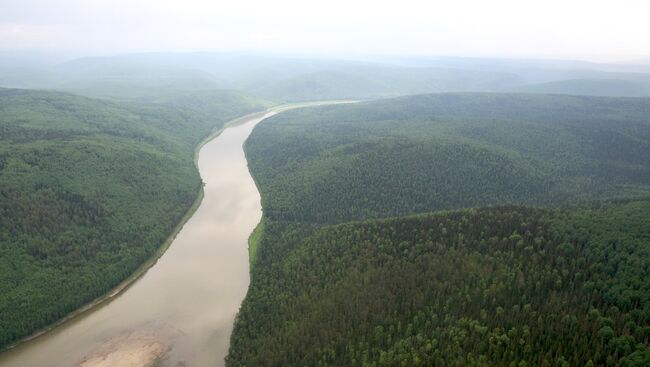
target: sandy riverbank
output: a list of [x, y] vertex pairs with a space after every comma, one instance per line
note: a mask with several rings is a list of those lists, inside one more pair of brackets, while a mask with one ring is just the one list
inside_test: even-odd
[[78, 367], [146, 367], [150, 366], [160, 359], [164, 358], [165, 355], [172, 347], [176, 338], [181, 334], [170, 328], [163, 328], [153, 329], [147, 330], [138, 330], [128, 332], [105, 341], [97, 348], [81, 359], [75, 366]]

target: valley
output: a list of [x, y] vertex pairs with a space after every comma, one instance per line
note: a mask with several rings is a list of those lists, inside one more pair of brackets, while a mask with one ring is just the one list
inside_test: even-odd
[[0, 99], [0, 341], [2, 366], [270, 366], [645, 366], [649, 360], [650, 321], [650, 235], [647, 224], [650, 207], [650, 99], [645, 97], [646, 70], [638, 66], [520, 60], [447, 59], [362, 61], [299, 59], [216, 54], [150, 54], [81, 58], [29, 71], [30, 78], [0, 63], [0, 86]]

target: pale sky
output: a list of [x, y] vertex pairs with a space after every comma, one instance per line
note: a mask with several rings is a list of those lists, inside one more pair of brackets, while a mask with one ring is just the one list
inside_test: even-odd
[[542, 58], [576, 58], [601, 61], [611, 61], [650, 57], [650, 0], [454, 0], [444, 1], [394, 0], [325, 0], [321, 1], [295, 0], [231, 0], [0, 0], [0, 50], [27, 50], [72, 51], [88, 54], [151, 51], [247, 51], [347, 56], [380, 55], [479, 56], [537, 57]]

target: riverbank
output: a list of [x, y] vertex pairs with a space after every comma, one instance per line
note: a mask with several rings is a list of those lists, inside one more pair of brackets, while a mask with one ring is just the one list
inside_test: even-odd
[[[334, 100], [332, 101], [325, 101], [305, 102], [281, 105], [270, 108], [266, 113], [273, 113], [275, 114], [294, 109], [324, 105], [346, 104], [353, 103], [357, 103], [360, 101], [354, 100]], [[251, 233], [248, 239], [249, 261], [249, 267], [252, 269], [255, 262], [259, 247], [264, 231], [264, 216]], [[260, 192], [260, 185], [255, 177], [249, 169], [249, 173], [254, 182], [258, 192]], [[248, 162], [248, 157], [246, 149], [243, 148], [245, 157]]]
[[[194, 311], [188, 314], [200, 332], [219, 330], [219, 338], [228, 339], [234, 318], [248, 286], [249, 261], [250, 255], [246, 250], [246, 239], [259, 221], [255, 201], [259, 200], [258, 192], [250, 190], [256, 185], [251, 182], [249, 191], [241, 192], [247, 181], [252, 179], [246, 165], [242, 145], [254, 125], [243, 130], [237, 127], [253, 120], [261, 120], [275, 113], [289, 109], [324, 103], [320, 102], [277, 106], [240, 117], [230, 121], [206, 136], [194, 149], [194, 164], [204, 182], [201, 186], [193, 203], [155, 254], [132, 274], [111, 291], [87, 304], [47, 327], [22, 340], [6, 350], [0, 359], [16, 366], [41, 366], [45, 361], [70, 360], [81, 361], [83, 356], [96, 355], [98, 346], [110, 344], [127, 330], [136, 331], [142, 327], [140, 321], [154, 320], [163, 324], [167, 323], [177, 328], [190, 324], [189, 320], [179, 323], [177, 312], [185, 312], [184, 300], [195, 299], [196, 294], [216, 298], [210, 301], [217, 305], [198, 314]], [[206, 193], [210, 191], [221, 199], [208, 206], [177, 249], [183, 254], [179, 261], [160, 262], [173, 243], [184, 236], [179, 236], [204, 205]], [[232, 127], [237, 131], [244, 131], [246, 135], [234, 132], [236, 138], [230, 137], [216, 146], [224, 146], [225, 151], [207, 149], [212, 156], [207, 167], [203, 160], [204, 146]], [[171, 357], [180, 359], [193, 355], [188, 346], [196, 345], [189, 336], [178, 340]], [[199, 239], [193, 237], [203, 235], [206, 229], [214, 229], [216, 224], [226, 222], [230, 223], [211, 238]], [[195, 268], [181, 276], [189, 262], [186, 256], [192, 256], [195, 263], [202, 263], [203, 268]], [[145, 291], [139, 291], [130, 297], [119, 297], [136, 284], [144, 287]], [[236, 171], [230, 173], [232, 158], [242, 159]], [[240, 266], [238, 261], [233, 261], [234, 255], [246, 261], [246, 269]], [[234, 301], [226, 307], [218, 303], [229, 297]], [[230, 234], [241, 233], [243, 241], [232, 239]], [[214, 269], [220, 269], [226, 276], [214, 277]], [[155, 264], [163, 264], [163, 271], [152, 271]], [[234, 222], [243, 223], [241, 231], [233, 229]], [[246, 251], [244, 256], [223, 251]], [[208, 281], [194, 284], [193, 279], [208, 279]], [[244, 211], [245, 215], [238, 217], [235, 210]], [[201, 171], [198, 166], [200, 151], [201, 155]], [[241, 270], [245, 271], [246, 276], [236, 274]], [[242, 182], [232, 183], [236, 176]], [[136, 308], [151, 303], [152, 307]], [[222, 164], [217, 157], [226, 159]], [[200, 248], [191, 249], [194, 243]], [[151, 281], [145, 282], [136, 282], [140, 279]], [[60, 332], [66, 337], [56, 337]], [[211, 353], [205, 353], [201, 355], [206, 357]], [[55, 338], [50, 341], [48, 334]], [[204, 271], [201, 276], [196, 271]]]
[[[110, 291], [104, 295], [97, 298], [67, 315], [45, 328], [41, 329], [9, 346], [0, 351], [2, 353], [18, 347], [23, 344], [46, 334], [56, 328], [64, 324], [95, 310], [100, 307], [107, 304], [124, 292], [147, 272], [169, 248], [180, 231], [186, 223], [194, 214], [199, 207], [204, 197], [203, 184], [196, 195], [195, 200], [175, 227], [172, 232], [161, 245], [156, 252], [131, 275]], [[199, 153], [202, 147], [219, 136], [227, 128], [242, 122], [270, 112], [273, 108], [256, 112], [239, 117], [228, 122], [221, 127], [216, 129], [207, 136], [195, 147], [193, 160], [197, 173], [199, 170], [198, 163]]]
[[125, 367], [139, 367], [152, 366], [158, 361], [164, 359], [165, 354], [172, 348], [173, 340], [176, 336], [168, 332], [155, 331], [151, 330], [138, 330], [126, 333], [109, 341], [96, 351], [82, 359], [75, 367], [112, 367], [116, 366]]

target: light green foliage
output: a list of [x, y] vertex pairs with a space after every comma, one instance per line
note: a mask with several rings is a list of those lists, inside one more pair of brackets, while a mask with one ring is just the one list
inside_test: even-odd
[[256, 261], [259, 248], [263, 233], [264, 233], [264, 222], [262, 219], [254, 229], [250, 235], [248, 240], [249, 250], [249, 257], [250, 267], [252, 268]]

